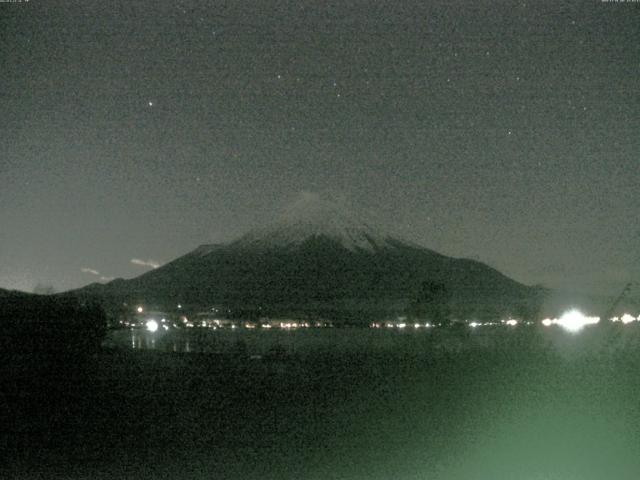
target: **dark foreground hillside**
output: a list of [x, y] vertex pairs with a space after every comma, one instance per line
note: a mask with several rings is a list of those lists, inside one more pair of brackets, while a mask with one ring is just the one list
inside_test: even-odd
[[90, 353], [99, 350], [106, 333], [106, 317], [102, 308], [95, 302], [82, 302], [72, 296], [58, 295], [37, 295], [1, 290], [0, 295], [0, 351], [9, 351], [25, 353], [45, 352], [74, 355], [80, 353]]
[[[425, 339], [424, 352], [404, 351], [298, 353], [259, 360], [237, 355], [180, 354], [110, 350], [71, 363], [45, 355], [4, 355], [1, 362], [3, 379], [0, 446], [4, 452], [0, 478], [43, 478], [292, 479], [635, 479], [640, 471], [640, 376], [640, 331], [627, 327], [610, 331], [592, 330], [572, 336], [553, 330], [518, 329], [486, 332], [500, 340], [464, 349], [468, 334], [442, 330]], [[456, 347], [436, 349], [438, 344]]]

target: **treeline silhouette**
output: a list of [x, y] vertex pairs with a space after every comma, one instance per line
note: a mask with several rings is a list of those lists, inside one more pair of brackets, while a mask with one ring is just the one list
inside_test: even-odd
[[60, 353], [90, 353], [98, 350], [106, 334], [106, 314], [98, 303], [82, 302], [73, 297], [56, 295], [36, 295], [6, 291], [0, 293], [0, 348], [5, 352], [37, 352]]

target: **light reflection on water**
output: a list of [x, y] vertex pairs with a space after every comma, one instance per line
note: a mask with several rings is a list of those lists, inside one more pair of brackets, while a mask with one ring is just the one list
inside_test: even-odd
[[117, 347], [123, 347], [128, 344], [132, 350], [155, 350], [180, 353], [181, 352], [188, 353], [192, 351], [191, 346], [191, 340], [188, 335], [184, 335], [183, 332], [160, 332], [162, 331], [151, 332], [141, 329], [129, 329], [113, 332], [108, 336], [107, 344]]
[[405, 355], [422, 355], [426, 352], [434, 356], [456, 354], [504, 347], [510, 345], [520, 348], [539, 348], [552, 350], [563, 357], [568, 358], [595, 351], [611, 353], [630, 345], [636, 346], [640, 344], [640, 328], [634, 329], [627, 327], [610, 330], [587, 329], [579, 334], [571, 334], [556, 328], [520, 328], [446, 329], [396, 330], [360, 328], [331, 328], [287, 330], [283, 329], [261, 330], [237, 329], [175, 329], [152, 332], [142, 329], [119, 330], [110, 332], [105, 345], [121, 349], [146, 350], [181, 353], [201, 353], [255, 355], [282, 354], [292, 355], [364, 353], [371, 354], [400, 352]]
[[110, 333], [106, 344], [118, 348], [183, 353], [231, 353], [251, 355], [263, 355], [273, 353], [280, 353], [300, 355], [326, 352], [335, 353], [346, 353], [363, 352], [376, 353], [400, 351], [410, 354], [422, 354], [426, 350], [436, 353], [459, 353], [466, 350], [489, 347], [507, 336], [514, 336], [513, 331], [496, 332], [488, 329], [481, 331], [463, 331], [431, 330], [409, 331], [360, 328], [329, 328], [327, 329], [303, 329], [295, 330], [279, 329], [267, 330], [231, 329], [214, 331], [206, 329], [174, 329], [167, 331], [159, 330], [153, 333], [143, 329], [118, 330]]

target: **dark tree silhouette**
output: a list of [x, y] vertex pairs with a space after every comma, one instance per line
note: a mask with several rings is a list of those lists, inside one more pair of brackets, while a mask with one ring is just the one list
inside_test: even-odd
[[432, 323], [443, 324], [448, 324], [450, 320], [450, 294], [446, 287], [443, 283], [432, 281], [423, 281], [420, 286], [414, 300], [410, 306], [410, 314], [414, 317], [420, 319], [426, 319]]
[[0, 298], [0, 346], [3, 350], [17, 351], [75, 353], [93, 352], [99, 349], [106, 334], [106, 316], [103, 310], [97, 303], [82, 303], [72, 297], [44, 296], [15, 293]]

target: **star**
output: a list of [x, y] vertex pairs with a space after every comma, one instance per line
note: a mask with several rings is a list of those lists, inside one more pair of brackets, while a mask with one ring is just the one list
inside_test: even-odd
[[153, 101], [149, 101], [148, 104], [149, 107], [153, 107], [154, 103]]

